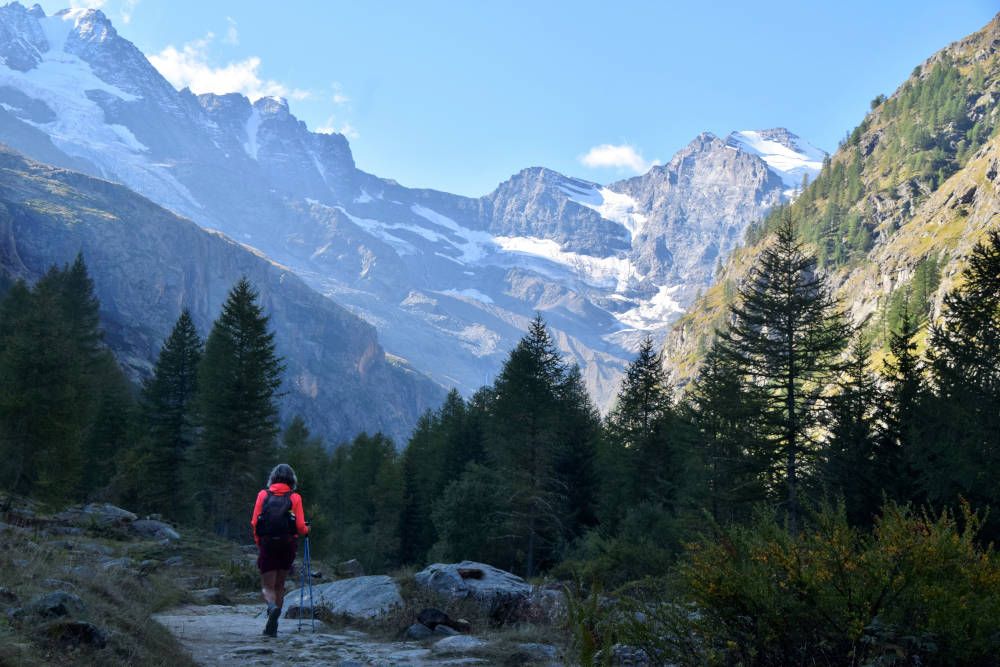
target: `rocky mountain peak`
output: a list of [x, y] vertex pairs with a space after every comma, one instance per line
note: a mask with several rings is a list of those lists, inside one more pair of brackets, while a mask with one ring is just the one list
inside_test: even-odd
[[732, 132], [726, 139], [726, 145], [732, 148], [748, 152], [761, 158], [775, 174], [781, 178], [787, 189], [792, 190], [800, 186], [804, 177], [813, 180], [819, 172], [828, 153], [810, 144], [785, 128], [778, 127], [764, 130], [745, 130]]

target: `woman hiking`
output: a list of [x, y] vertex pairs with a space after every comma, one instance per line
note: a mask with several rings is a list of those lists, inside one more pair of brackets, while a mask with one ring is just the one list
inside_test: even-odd
[[259, 492], [251, 518], [252, 533], [258, 548], [258, 568], [261, 573], [262, 592], [267, 605], [267, 620], [263, 634], [275, 638], [284, 598], [284, 584], [296, 555], [299, 535], [306, 536], [310, 530], [305, 521], [301, 496], [294, 492], [297, 482], [295, 471], [288, 465], [283, 463], [276, 466], [270, 473], [267, 487]]

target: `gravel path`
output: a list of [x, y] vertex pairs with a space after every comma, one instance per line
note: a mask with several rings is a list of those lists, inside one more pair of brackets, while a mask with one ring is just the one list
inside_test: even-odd
[[315, 634], [307, 621], [303, 621], [301, 631], [297, 619], [281, 619], [277, 639], [261, 636], [265, 620], [261, 604], [228, 606], [216, 605], [182, 607], [154, 615], [154, 619], [169, 629], [191, 653], [199, 665], [294, 665], [304, 667], [335, 665], [346, 667], [353, 665], [403, 666], [487, 664], [483, 659], [434, 655], [430, 649], [414, 642], [379, 642], [360, 631], [345, 629], [335, 630], [317, 620]]

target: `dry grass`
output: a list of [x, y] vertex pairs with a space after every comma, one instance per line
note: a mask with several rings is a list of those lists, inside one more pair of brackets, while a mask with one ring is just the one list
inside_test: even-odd
[[[181, 542], [165, 546], [156, 541], [141, 541], [121, 530], [92, 527], [77, 535], [55, 534], [49, 520], [16, 513], [0, 516], [0, 521], [13, 525], [0, 529], [0, 666], [31, 667], [45, 665], [194, 665], [182, 647], [166, 629], [149, 619], [152, 613], [192, 601], [179, 576], [212, 578], [208, 573], [215, 570], [239, 549], [207, 537], [185, 534]], [[16, 617], [6, 613], [25, 606], [36, 597], [61, 589], [82, 599], [86, 609], [71, 618], [99, 627], [107, 641], [103, 648], [79, 641], [73, 631], [79, 627], [66, 624], [67, 618], [45, 619], [27, 615]], [[128, 568], [104, 567], [103, 560], [127, 557], [133, 562]], [[187, 565], [179, 569], [163, 566], [163, 560], [180, 555]]]

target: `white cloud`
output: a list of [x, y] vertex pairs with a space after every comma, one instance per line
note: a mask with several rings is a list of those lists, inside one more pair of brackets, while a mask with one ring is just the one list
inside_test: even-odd
[[216, 36], [210, 31], [204, 38], [187, 43], [179, 50], [171, 44], [158, 53], [148, 57], [150, 61], [170, 83], [179, 89], [187, 86], [196, 94], [211, 92], [218, 93], [239, 92], [254, 100], [267, 96], [275, 96], [301, 100], [311, 97], [310, 91], [290, 87], [278, 81], [260, 78], [259, 70], [262, 60], [256, 56], [214, 67], [209, 63], [208, 48]]
[[580, 157], [580, 162], [587, 167], [596, 168], [611, 168], [626, 169], [639, 174], [644, 173], [654, 166], [659, 164], [659, 160], [647, 161], [635, 147], [625, 144], [617, 145], [603, 144], [591, 148], [586, 154]]
[[122, 23], [127, 25], [131, 22], [133, 14], [137, 5], [139, 4], [140, 0], [124, 0], [119, 13]]
[[228, 26], [223, 42], [230, 45], [239, 45], [239, 35], [236, 21], [231, 17], [226, 16], [226, 19]]
[[339, 133], [352, 140], [356, 139], [360, 136], [356, 129], [348, 122], [344, 122], [338, 128], [335, 116], [330, 115], [326, 120], [322, 126], [316, 128], [315, 132], [323, 134], [328, 134]]
[[337, 105], [344, 105], [350, 102], [350, 98], [344, 93], [341, 84], [335, 81], [332, 85], [334, 92], [332, 100]]

